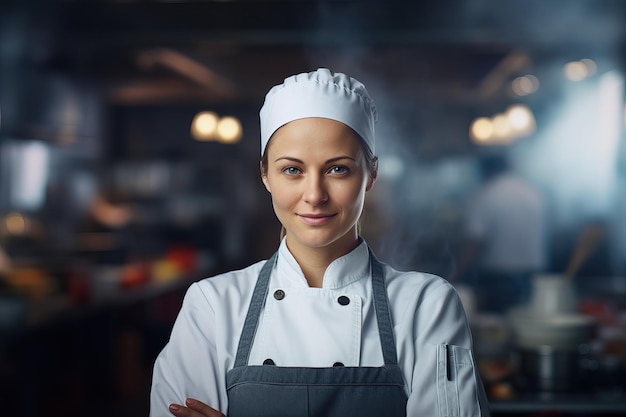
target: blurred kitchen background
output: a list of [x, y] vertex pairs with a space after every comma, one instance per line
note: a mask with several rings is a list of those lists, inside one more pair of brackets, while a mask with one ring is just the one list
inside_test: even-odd
[[[426, 2], [303, 0], [144, 1], [88, 0], [3, 1], [0, 7], [0, 398], [4, 416], [147, 416], [151, 365], [167, 338], [185, 291], [192, 281], [267, 258], [279, 243], [279, 226], [259, 177], [259, 111], [266, 91], [289, 75], [326, 66], [364, 81], [378, 106], [379, 179], [368, 200], [362, 223], [364, 236], [382, 259], [401, 269], [416, 269], [441, 275], [457, 285], [474, 330], [475, 354], [496, 415], [626, 415], [626, 137], [625, 132], [626, 1], [527, 1], [447, 0]], [[505, 153], [517, 172], [541, 193], [546, 211], [542, 218], [541, 273], [558, 276], [534, 285], [529, 302], [542, 316], [482, 311], [472, 284], [476, 268], [460, 269], [468, 208], [482, 182], [481, 161]]]

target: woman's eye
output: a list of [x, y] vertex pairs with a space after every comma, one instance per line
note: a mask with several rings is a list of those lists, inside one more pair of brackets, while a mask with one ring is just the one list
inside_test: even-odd
[[283, 172], [289, 175], [296, 175], [300, 173], [300, 171], [298, 168], [294, 167], [287, 167], [283, 169]]
[[331, 168], [329, 172], [333, 174], [343, 174], [349, 171], [347, 167], [343, 166], [335, 166]]

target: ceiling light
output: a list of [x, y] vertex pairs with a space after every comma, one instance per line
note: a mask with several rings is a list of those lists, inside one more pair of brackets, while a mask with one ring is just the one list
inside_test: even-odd
[[501, 140], [510, 138], [509, 137], [512, 129], [510, 124], [509, 119], [506, 114], [497, 114], [493, 119], [493, 126], [494, 132], [493, 136], [496, 138]]
[[510, 107], [506, 112], [508, 120], [510, 125], [517, 134], [522, 134], [529, 133], [533, 130], [535, 125], [535, 121], [534, 116], [532, 112], [527, 106], [518, 104]]
[[511, 87], [514, 93], [519, 96], [525, 96], [534, 93], [539, 87], [539, 81], [537, 77], [533, 75], [525, 75], [515, 78], [512, 83]]
[[191, 136], [198, 140], [205, 141], [214, 139], [217, 129], [218, 121], [218, 117], [214, 112], [205, 111], [197, 114], [194, 118], [192, 122], [191, 129]]
[[564, 69], [564, 73], [567, 78], [572, 81], [581, 81], [589, 75], [589, 71], [587, 67], [584, 62], [578, 61], [573, 61], [565, 64]]
[[490, 119], [485, 117], [481, 117], [474, 120], [471, 126], [470, 131], [470, 136], [478, 143], [485, 143], [489, 141], [493, 134], [494, 130], [493, 124]]
[[241, 138], [242, 134], [242, 129], [241, 124], [237, 118], [228, 116], [220, 119], [217, 125], [217, 132], [218, 138], [221, 142], [226, 143], [234, 143], [238, 142]]

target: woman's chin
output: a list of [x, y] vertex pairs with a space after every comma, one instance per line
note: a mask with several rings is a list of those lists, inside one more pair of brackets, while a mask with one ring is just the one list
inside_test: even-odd
[[352, 246], [358, 239], [357, 237], [349, 237], [346, 233], [342, 236], [331, 235], [326, 233], [313, 232], [315, 233], [308, 233], [294, 238], [292, 235], [291, 240], [288, 234], [287, 239], [288, 243], [293, 240], [297, 241], [298, 246], [314, 249], [336, 248], [340, 250], [346, 247]]

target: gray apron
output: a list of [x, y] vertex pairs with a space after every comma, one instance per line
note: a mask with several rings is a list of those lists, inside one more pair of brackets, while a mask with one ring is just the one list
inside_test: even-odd
[[271, 364], [252, 366], [247, 365], [259, 318], [267, 296], [271, 273], [277, 258], [277, 253], [267, 261], [259, 275], [244, 324], [233, 369], [227, 372], [228, 417], [351, 417], [385, 417], [406, 416], [407, 396], [404, 389], [404, 379], [398, 364], [385, 284], [381, 264], [370, 251], [373, 297], [384, 361], [384, 367], [346, 367], [340, 364], [327, 368], [297, 367], [282, 367]]

